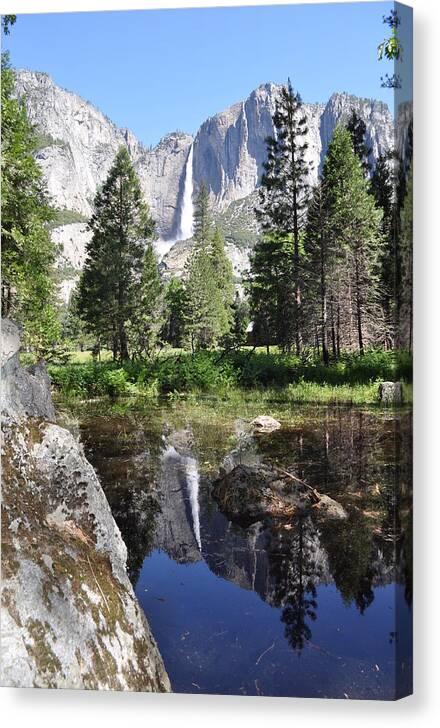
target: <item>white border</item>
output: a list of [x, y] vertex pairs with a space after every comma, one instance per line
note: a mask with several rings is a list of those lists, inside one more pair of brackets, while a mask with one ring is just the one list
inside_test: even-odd
[[[440, 201], [439, 168], [440, 105], [439, 101], [440, 5], [439, 0], [411, 0], [414, 8], [415, 168], [415, 372], [415, 525], [415, 696], [396, 703], [360, 702], [352, 701], [194, 696], [0, 689], [0, 709], [3, 725], [15, 727], [23, 724], [37, 728], [72, 728], [97, 722], [106, 728], [119, 728], [121, 721], [144, 724], [151, 728], [156, 723], [192, 728], [201, 725], [211, 728], [239, 727], [267, 728], [268, 722], [276, 720], [279, 726], [301, 722], [304, 728], [350, 726], [374, 728], [404, 728], [417, 722], [425, 728], [437, 723], [440, 712], [439, 574], [440, 566], [438, 543], [440, 508], [439, 443], [437, 423], [440, 415], [439, 386], [440, 352], [440, 313], [438, 304], [440, 287]], [[249, 5], [276, 4], [267, 0], [223, 0], [217, 3], [206, 0], [143, 1], [99, 0], [1, 0], [1, 13], [47, 12], [150, 8]], [[278, 0], [277, 4], [290, 4], [282, 0]]]

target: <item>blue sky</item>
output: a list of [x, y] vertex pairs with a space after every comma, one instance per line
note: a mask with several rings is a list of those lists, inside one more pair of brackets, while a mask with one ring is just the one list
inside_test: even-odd
[[165, 133], [178, 129], [194, 133], [205, 118], [246, 97], [255, 87], [267, 81], [283, 83], [289, 75], [306, 102], [326, 101], [333, 91], [343, 91], [392, 103], [392, 91], [380, 88], [380, 76], [392, 71], [392, 63], [377, 61], [376, 48], [387, 32], [381, 17], [389, 12], [392, 2], [367, 3], [137, 11], [20, 15], [4, 45], [10, 50], [12, 65], [48, 72], [57, 83], [91, 101], [120, 126], [130, 128], [144, 144], [155, 144]]

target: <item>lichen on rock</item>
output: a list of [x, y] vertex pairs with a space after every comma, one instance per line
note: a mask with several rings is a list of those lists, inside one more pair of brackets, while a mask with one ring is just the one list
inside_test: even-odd
[[39, 377], [22, 369], [18, 363], [19, 334], [14, 324], [6, 321], [3, 325], [2, 370], [3, 387], [2, 405], [3, 425], [1, 666], [0, 682], [4, 686], [106, 689], [166, 692], [170, 690], [170, 683], [154, 638], [135, 596], [126, 572], [126, 549], [95, 471], [86, 459], [80, 444], [69, 432], [46, 420], [53, 411], [50, 395], [43, 397], [43, 387], [48, 387], [47, 377], [41, 365]]

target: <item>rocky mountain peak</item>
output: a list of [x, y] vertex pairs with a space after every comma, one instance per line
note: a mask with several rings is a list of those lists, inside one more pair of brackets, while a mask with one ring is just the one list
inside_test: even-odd
[[[19, 69], [16, 73], [16, 94], [25, 99], [30, 121], [36, 125], [39, 136], [38, 161], [43, 171], [49, 192], [56, 207], [90, 217], [97, 188], [104, 182], [120, 144], [126, 146], [137, 171], [143, 191], [157, 225], [158, 234], [163, 241], [175, 241], [179, 236], [189, 153], [193, 144], [192, 187], [195, 192], [203, 179], [209, 190], [214, 215], [224, 214], [231, 204], [249, 198], [259, 186], [266, 156], [266, 137], [274, 134], [272, 118], [280, 86], [270, 81], [261, 84], [244, 99], [204, 120], [195, 136], [178, 130], [166, 134], [155, 147], [145, 148], [128, 128], [120, 129], [94, 105], [57, 85], [46, 73]], [[370, 161], [373, 165], [378, 156], [394, 146], [394, 122], [386, 104], [372, 99], [363, 99], [338, 91], [325, 103], [303, 104], [308, 126], [307, 160], [311, 163], [310, 184], [315, 183], [336, 123], [347, 120], [352, 108], [364, 119], [367, 127], [367, 144], [372, 149]], [[86, 241], [85, 232], [77, 240], [81, 226], [64, 225], [58, 236], [60, 245], [66, 238], [65, 258], [79, 260]]]

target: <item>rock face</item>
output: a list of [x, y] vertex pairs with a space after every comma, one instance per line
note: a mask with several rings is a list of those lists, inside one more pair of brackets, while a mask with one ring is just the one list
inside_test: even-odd
[[[152, 149], [143, 147], [129, 130], [118, 128], [93, 105], [56, 85], [47, 74], [21, 70], [16, 73], [16, 94], [25, 97], [30, 120], [38, 127], [41, 142], [37, 157], [45, 176], [49, 191], [58, 207], [76, 211], [88, 216], [97, 187], [103, 182], [118, 148], [122, 144], [127, 147], [141, 181], [143, 190], [157, 224], [159, 235], [164, 238], [175, 238], [179, 229], [185, 166], [191, 145], [194, 140], [193, 174], [195, 187], [204, 179], [210, 191], [214, 211], [227, 208], [231, 202], [245, 198], [254, 192], [260, 181], [266, 154], [265, 137], [273, 133], [272, 117], [279, 87], [272, 83], [262, 85], [253, 91], [247, 99], [233, 105], [203, 122], [194, 139], [192, 135], [176, 132], [167, 135]], [[367, 124], [367, 140], [372, 149], [371, 162], [393, 145], [393, 122], [387, 106], [381, 102], [336, 92], [326, 104], [304, 104], [309, 130], [307, 156], [313, 166], [309, 181], [315, 181], [335, 125], [347, 118], [354, 107]]]
[[[38, 376], [20, 370], [17, 360], [18, 331], [11, 322], [3, 322], [2, 379], [7, 385], [2, 397], [3, 435], [1, 665], [0, 683], [4, 686], [170, 691], [170, 683], [152, 634], [135, 597], [126, 572], [126, 549], [96, 474], [84, 455], [82, 448], [69, 432], [46, 420], [54, 412], [49, 399], [39, 399], [44, 386], [41, 371]], [[13, 393], [15, 388], [28, 393], [21, 399]]]
[[51, 398], [49, 378], [43, 364], [38, 364], [25, 371], [20, 365], [19, 359], [20, 341], [20, 332], [18, 328], [12, 321], [4, 319], [1, 325], [1, 376], [2, 382], [0, 402], [1, 402], [1, 412], [12, 411], [16, 418], [23, 419], [27, 417], [40, 418], [51, 421], [55, 421], [55, 412]]
[[66, 267], [79, 271], [83, 268], [86, 255], [86, 247], [91, 238], [91, 233], [85, 223], [71, 223], [54, 228], [52, 232], [51, 237], [54, 243], [58, 246], [59, 250], [57, 261], [57, 266], [61, 268]]
[[47, 74], [20, 69], [16, 75], [16, 94], [25, 98], [29, 117], [38, 129], [40, 141], [37, 159], [44, 173], [49, 193], [58, 208], [73, 210], [88, 217], [91, 213], [93, 199], [98, 187], [105, 179], [119, 147], [126, 146], [138, 173], [145, 196], [148, 201], [160, 235], [172, 236], [177, 230], [179, 220], [177, 216], [182, 192], [180, 187], [182, 174], [192, 139], [191, 135], [176, 132], [166, 135], [152, 151], [143, 147], [129, 130], [116, 127], [110, 120], [90, 103], [56, 85]]
[[320, 157], [320, 166], [321, 166], [335, 127], [338, 122], [347, 120], [353, 108], [365, 121], [366, 127], [366, 146], [371, 149], [369, 160], [373, 166], [380, 155], [394, 147], [394, 125], [387, 105], [383, 102], [371, 99], [363, 99], [343, 93], [335, 93], [331, 97], [324, 109], [320, 119], [320, 138], [321, 142]]

